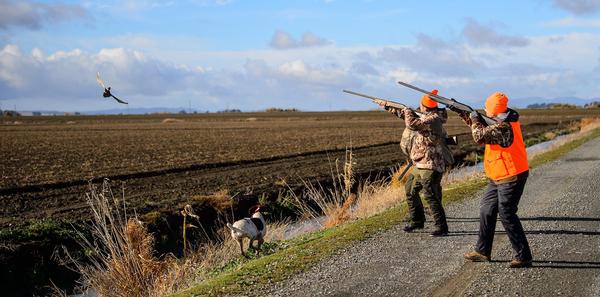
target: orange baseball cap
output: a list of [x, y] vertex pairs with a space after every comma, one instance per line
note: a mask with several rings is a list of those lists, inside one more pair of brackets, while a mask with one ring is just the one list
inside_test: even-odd
[[504, 93], [500, 92], [495, 92], [486, 99], [485, 108], [486, 113], [490, 116], [495, 116], [501, 113], [503, 113], [507, 111], [507, 107], [508, 99], [506, 95]]
[[[421, 99], [421, 105], [422, 105], [428, 108], [435, 108], [438, 106], [437, 102], [433, 100], [427, 95], [423, 95]], [[438, 90], [436, 89], [435, 89], [431, 91], [431, 93], [436, 95], [438, 94]]]

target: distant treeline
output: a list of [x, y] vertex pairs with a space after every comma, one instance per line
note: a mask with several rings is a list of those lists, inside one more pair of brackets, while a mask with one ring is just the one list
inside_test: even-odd
[[20, 116], [21, 114], [15, 111], [9, 110], [3, 110], [5, 111], [0, 110], [0, 116], [12, 117], [16, 116]]
[[[578, 108], [578, 106], [574, 104], [560, 103], [534, 103], [536, 104], [531, 104], [527, 106], [527, 108], [532, 109], [573, 109]], [[583, 108], [600, 108], [600, 102], [596, 101], [593, 102], [589, 103], [588, 103], [583, 106]]]
[[600, 108], [600, 101], [595, 101], [584, 105], [585, 108]]
[[288, 108], [284, 109], [280, 108], [276, 108], [272, 107], [273, 108], [268, 108], [264, 111], [267, 112], [298, 112], [299, 110], [295, 108]]

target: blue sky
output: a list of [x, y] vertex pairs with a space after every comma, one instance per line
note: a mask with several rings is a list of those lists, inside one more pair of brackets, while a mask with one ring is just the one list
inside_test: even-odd
[[194, 109], [215, 111], [226, 108], [258, 110], [270, 107], [295, 107], [305, 110], [372, 109], [368, 103], [341, 93], [341, 89], [351, 89], [416, 104], [420, 95], [399, 87], [394, 81], [404, 80], [426, 88], [439, 88], [442, 95], [457, 97], [475, 105], [481, 104], [487, 95], [497, 90], [503, 91], [519, 105], [563, 97], [577, 97], [587, 101], [600, 96], [600, 0], [458, 1], [423, 1], [335, 0], [281, 1], [205, 0], [170, 1], [0, 1], [0, 104], [25, 110], [54, 109], [72, 111], [125, 108], [102, 98], [94, 75], [98, 70], [117, 95], [130, 102], [130, 107], [187, 107], [190, 102]]

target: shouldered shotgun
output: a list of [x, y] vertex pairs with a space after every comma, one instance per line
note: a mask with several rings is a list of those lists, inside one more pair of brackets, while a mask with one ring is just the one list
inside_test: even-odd
[[[343, 92], [354, 95], [370, 99], [375, 103], [381, 106], [387, 107], [391, 107], [397, 109], [402, 109], [407, 108], [411, 110], [420, 117], [422, 117], [425, 115], [421, 112], [413, 109], [403, 104], [394, 101], [388, 100], [378, 97], [368, 95], [348, 90], [343, 90]], [[446, 136], [445, 141], [447, 145], [458, 145], [458, 141], [457, 136], [452, 136], [447, 138]], [[400, 115], [397, 116], [401, 117]]]
[[400, 81], [398, 81], [399, 84], [422, 93], [426, 94], [433, 100], [439, 103], [446, 105], [449, 109], [458, 113], [470, 113], [474, 111], [478, 113], [481, 119], [488, 125], [492, 125], [497, 123], [497, 120], [486, 116], [477, 111], [471, 107], [465, 104], [459, 102], [452, 98], [446, 98], [417, 87], [407, 83]]

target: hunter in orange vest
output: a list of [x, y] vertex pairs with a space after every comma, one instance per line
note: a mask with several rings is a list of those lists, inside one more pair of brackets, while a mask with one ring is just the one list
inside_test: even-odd
[[477, 262], [482, 261], [490, 261], [497, 217], [499, 216], [509, 238], [515, 255], [510, 264], [511, 268], [530, 267], [532, 263], [532, 256], [528, 242], [517, 212], [519, 202], [525, 186], [529, 171], [527, 155], [519, 121], [519, 115], [515, 110], [508, 108], [508, 99], [506, 95], [497, 91], [487, 98], [485, 105], [486, 115], [499, 121], [492, 125], [486, 126], [477, 112], [473, 112], [469, 115], [465, 114], [460, 115], [471, 128], [474, 141], [479, 144], [485, 144], [484, 167], [486, 175], [490, 180], [486, 188], [480, 204], [480, 223], [477, 243], [474, 251], [463, 254], [466, 259]]

